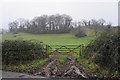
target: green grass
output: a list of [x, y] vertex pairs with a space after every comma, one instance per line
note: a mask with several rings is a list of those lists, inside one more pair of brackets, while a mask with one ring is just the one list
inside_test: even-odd
[[39, 60], [34, 60], [26, 63], [26, 64], [12, 65], [4, 65], [3, 63], [2, 68], [4, 70], [10, 71], [21, 72], [30, 72], [30, 70], [35, 68], [39, 66], [49, 60], [48, 58], [41, 60], [37, 59]]
[[89, 72], [95, 73], [95, 74], [99, 76], [99, 72], [100, 73], [103, 75], [108, 76], [109, 72], [110, 74], [109, 70], [100, 68], [101, 67], [93, 62], [92, 61], [91, 59], [87, 59], [82, 56], [81, 56], [74, 54], [72, 55], [76, 57], [78, 62], [84, 66], [86, 71]]
[[62, 63], [66, 61], [67, 60], [67, 56], [63, 55], [60, 55], [60, 57], [57, 62], [56, 65], [59, 66], [60, 66], [60, 63]]
[[[93, 36], [86, 37], [78, 38], [71, 34], [39, 34], [41, 35], [33, 34], [23, 33], [15, 34], [9, 33], [11, 34], [6, 34], [2, 35], [2, 41], [7, 40], [29, 40], [41, 42], [41, 41], [45, 43], [43, 44], [56, 45], [78, 45], [82, 44], [86, 45], [92, 40], [96, 38]], [[14, 37], [15, 36], [17, 37]]]
[[[84, 44], [85, 46], [92, 40], [96, 38], [94, 36], [90, 36], [86, 37], [78, 38], [71, 34], [38, 34], [40, 35], [36, 34], [32, 34], [24, 33], [15, 34], [9, 33], [11, 34], [4, 34], [2, 37], [2, 41], [7, 40], [31, 40], [37, 42], [41, 42], [41, 41], [45, 44], [50, 45], [79, 45]], [[64, 52], [69, 52], [68, 49], [62, 48], [61, 50], [64, 50]], [[79, 52], [79, 48], [77, 49], [75, 49], [74, 52]], [[78, 46], [73, 46], [75, 47], [66, 47], [69, 48], [75, 48]], [[57, 47], [53, 47], [51, 46], [52, 50], [53, 48], [57, 48]], [[61, 47], [58, 47], [58, 49], [59, 48]], [[60, 52], [60, 50], [58, 51]], [[17, 37], [14, 37], [15, 36]]]
[[97, 75], [99, 73], [98, 68], [99, 70], [99, 66], [87, 59], [82, 56], [81, 56], [74, 54], [75, 55], [72, 55], [76, 57], [78, 62], [84, 66], [86, 71], [88, 72], [92, 72], [96, 74]]

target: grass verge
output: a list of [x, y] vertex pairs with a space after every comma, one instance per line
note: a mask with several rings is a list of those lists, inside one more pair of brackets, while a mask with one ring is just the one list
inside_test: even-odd
[[[118, 72], [110, 72], [109, 68], [103, 68], [93, 62], [92, 62], [91, 58], [89, 59], [87, 59], [82, 56], [81, 56], [74, 54], [75, 55], [72, 55], [76, 57], [78, 62], [84, 66], [86, 71], [89, 72], [91, 72], [99, 76], [100, 77], [101, 76], [102, 77], [103, 76], [107, 78], [110, 77], [111, 74], [113, 74], [113, 76], [111, 76], [111, 78], [115, 78], [116, 76], [116, 78], [120, 77], [120, 75], [118, 75]], [[101, 74], [101, 75], [100, 76], [100, 74]]]
[[35, 68], [49, 60], [49, 58], [48, 58], [41, 60], [37, 59], [39, 60], [34, 60], [30, 62], [27, 62], [26, 64], [12, 65], [4, 65], [3, 63], [2, 68], [4, 70], [9, 71], [22, 72], [30, 72], [31, 69]]
[[92, 72], [96, 74], [98, 74], [98, 72], [99, 66], [87, 59], [82, 56], [81, 56], [74, 54], [75, 55], [72, 55], [76, 57], [78, 62], [84, 66], [86, 71], [88, 72]]

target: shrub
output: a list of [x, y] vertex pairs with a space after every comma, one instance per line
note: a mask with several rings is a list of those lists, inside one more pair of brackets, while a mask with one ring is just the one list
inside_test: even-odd
[[[96, 40], [92, 42], [88, 45], [90, 47], [86, 47], [85, 52], [87, 53], [86, 57], [88, 58], [89, 56], [89, 58], [94, 55], [95, 55], [95, 59], [94, 57], [93, 61], [100, 66], [105, 68], [105, 67], [110, 69], [111, 70], [117, 70], [115, 69], [119, 70], [120, 68], [120, 59], [119, 61], [120, 57], [120, 32], [112, 33], [108, 34], [110, 33], [103, 32]], [[97, 54], [92, 54], [95, 53]]]
[[83, 29], [80, 27], [77, 28], [70, 32], [75, 33], [73, 34], [77, 37], [83, 37], [87, 36], [84, 30], [85, 29]]
[[17, 41], [7, 40], [3, 42], [2, 45], [2, 59], [3, 63], [8, 64], [16, 64], [16, 63], [28, 61], [38, 59], [42, 59], [46, 57], [46, 56], [43, 45], [31, 42], [32, 41], [23, 41], [19, 40]]
[[88, 36], [84, 33], [86, 32], [81, 31], [76, 34], [74, 35], [77, 37], [83, 37]]
[[14, 31], [13, 34], [18, 34], [18, 32], [16, 31]]

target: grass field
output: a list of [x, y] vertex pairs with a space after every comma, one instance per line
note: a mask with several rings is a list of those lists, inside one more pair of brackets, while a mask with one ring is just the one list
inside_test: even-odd
[[8, 33], [10, 34], [6, 34], [2, 35], [2, 41], [7, 40], [30, 40], [34, 41], [41, 42], [41, 41], [45, 43], [43, 44], [56, 45], [78, 45], [82, 44], [87, 45], [90, 41], [94, 39], [96, 37], [92, 36], [86, 37], [78, 38], [71, 34], [39, 34], [41, 35], [34, 34], [22, 33], [16, 34]]

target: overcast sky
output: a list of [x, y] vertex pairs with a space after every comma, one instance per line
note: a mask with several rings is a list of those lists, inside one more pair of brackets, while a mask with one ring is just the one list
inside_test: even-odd
[[34, 1], [22, 0], [18, 0], [17, 2], [13, 0], [9, 1], [8, 0], [4, 0], [1, 4], [0, 2], [0, 28], [3, 28], [8, 29], [8, 23], [13, 21], [19, 18], [23, 18], [31, 20], [32, 19], [37, 16], [39, 16], [45, 14], [49, 15], [53, 14], [57, 14], [57, 13], [61, 14], [65, 14], [69, 15], [74, 19], [72, 20], [76, 21], [84, 19], [88, 20], [93, 19], [98, 19], [102, 18], [106, 20], [107, 22], [111, 22], [113, 26], [114, 25], [118, 25], [118, 2], [117, 0], [113, 1], [109, 0], [109, 3], [108, 0], [100, 1], [101, 0], [95, 1], [91, 1], [91, 2], [87, 0], [83, 1], [82, 0], [80, 1], [76, 0], [78, 1], [72, 0], [73, 1], [63, 0], [58, 1], [52, 0], [51, 2], [46, 0], [39, 1], [33, 0]]

